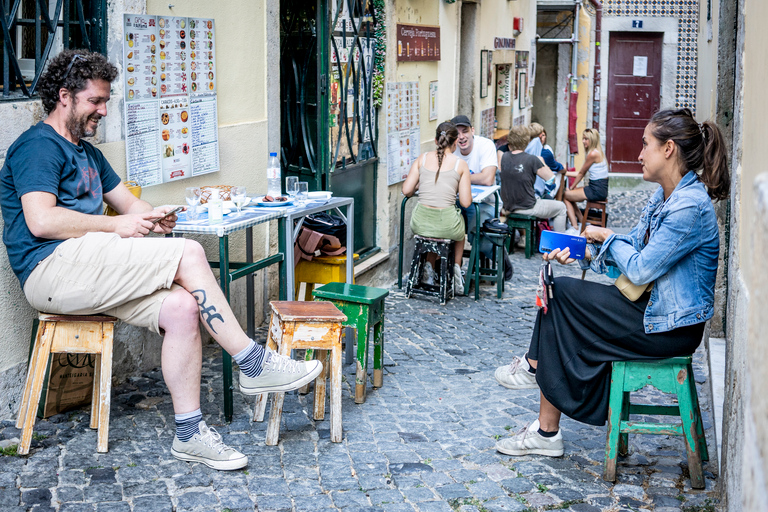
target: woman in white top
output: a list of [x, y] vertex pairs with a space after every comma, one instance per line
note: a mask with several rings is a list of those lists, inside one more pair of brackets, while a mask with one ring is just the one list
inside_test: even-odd
[[[465, 235], [465, 223], [460, 211], [456, 204], [456, 195], [464, 208], [468, 207], [472, 201], [470, 174], [467, 163], [454, 155], [458, 133], [456, 126], [449, 122], [443, 122], [437, 128], [435, 141], [438, 149], [423, 154], [414, 162], [402, 188], [404, 196], [411, 197], [418, 189], [419, 193], [419, 202], [413, 211], [410, 224], [413, 232], [421, 236], [454, 240], [454, 289], [459, 293], [463, 293], [461, 269]], [[427, 262], [434, 268], [435, 255], [431, 255]]]
[[[577, 174], [574, 183], [569, 188], [565, 190], [563, 199], [567, 209], [567, 215], [572, 227], [578, 229], [577, 208], [574, 203], [586, 200], [593, 201], [606, 201], [608, 190], [608, 168], [607, 161], [602, 151], [599, 131], [590, 128], [583, 131], [582, 143], [586, 153], [585, 162]], [[577, 187], [586, 174], [588, 170], [590, 174], [589, 184], [585, 187]]]

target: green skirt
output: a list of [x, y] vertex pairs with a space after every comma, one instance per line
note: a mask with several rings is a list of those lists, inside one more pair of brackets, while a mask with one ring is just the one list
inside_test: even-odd
[[425, 237], [447, 239], [458, 241], [463, 240], [465, 236], [465, 224], [459, 208], [452, 206], [440, 209], [427, 207], [420, 204], [417, 204], [413, 212], [410, 223], [411, 230], [416, 234]]

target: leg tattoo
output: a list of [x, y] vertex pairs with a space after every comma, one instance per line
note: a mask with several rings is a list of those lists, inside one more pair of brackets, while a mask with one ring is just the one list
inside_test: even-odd
[[207, 296], [203, 289], [199, 289], [191, 292], [196, 299], [200, 309], [200, 314], [202, 318], [207, 324], [213, 333], [217, 334], [217, 332], [212, 325], [213, 320], [220, 320], [223, 324], [224, 320], [223, 317], [218, 313], [217, 313], [214, 305], [207, 306], [206, 303]]

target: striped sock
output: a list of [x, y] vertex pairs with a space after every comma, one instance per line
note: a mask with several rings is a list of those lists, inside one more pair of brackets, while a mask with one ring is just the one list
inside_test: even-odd
[[251, 340], [249, 345], [247, 347], [237, 354], [233, 355], [233, 358], [239, 366], [241, 372], [242, 372], [247, 376], [252, 378], [260, 375], [262, 370], [262, 364], [265, 354], [265, 349], [260, 345]]
[[176, 435], [180, 441], [185, 442], [189, 441], [194, 435], [200, 433], [199, 424], [202, 420], [202, 416], [201, 409], [199, 408], [196, 410], [191, 412], [175, 415], [176, 431]]

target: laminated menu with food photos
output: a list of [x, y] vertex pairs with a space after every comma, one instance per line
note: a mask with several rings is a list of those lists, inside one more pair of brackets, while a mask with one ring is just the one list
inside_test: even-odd
[[142, 186], [149, 186], [219, 171], [219, 156], [215, 54], [215, 24], [214, 19], [124, 14], [123, 54], [127, 171], [128, 179], [136, 181]]

